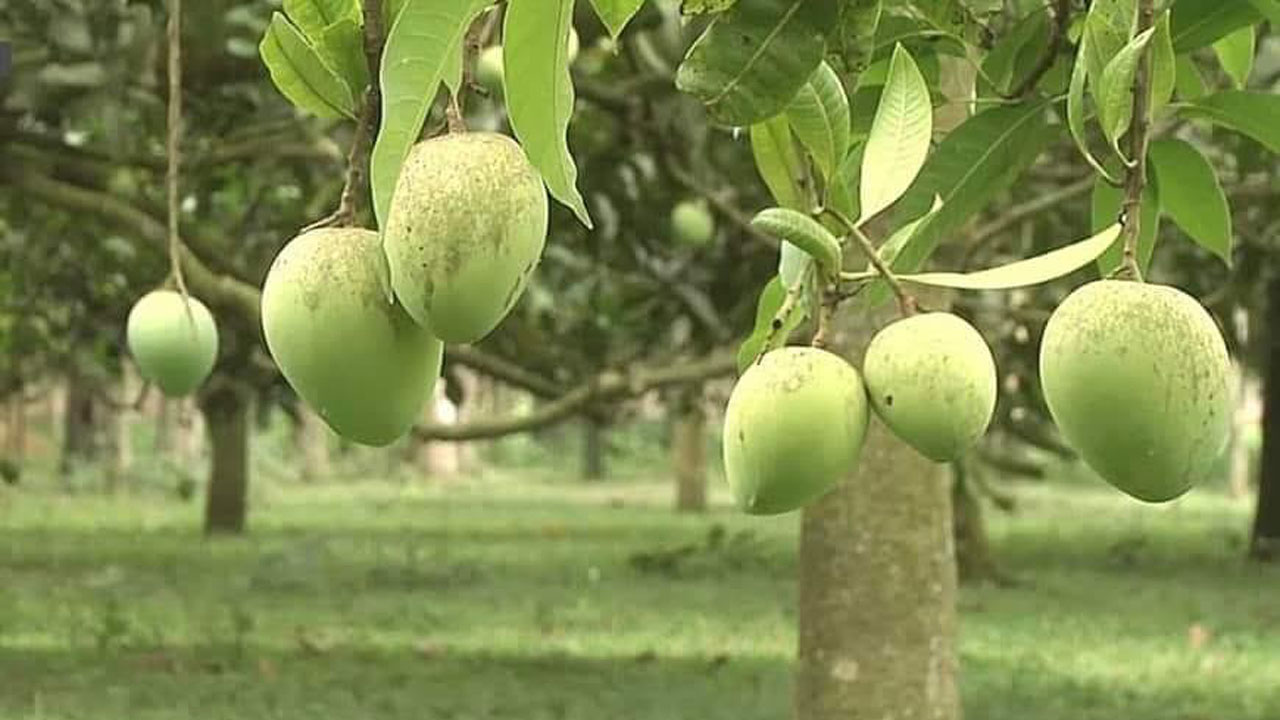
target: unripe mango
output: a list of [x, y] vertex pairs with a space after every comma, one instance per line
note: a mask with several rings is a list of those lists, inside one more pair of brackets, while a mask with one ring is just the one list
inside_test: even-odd
[[736, 384], [727, 406], [723, 432], [723, 452], [727, 479], [739, 506], [746, 512], [759, 515], [778, 514], [797, 509], [830, 491], [853, 471], [862, 448], [868, 420], [868, 408], [863, 383], [857, 371], [839, 356], [815, 348], [787, 347], [766, 354], [746, 371]]
[[383, 241], [395, 294], [416, 322], [447, 343], [476, 342], [491, 332], [514, 306], [538, 262], [546, 240], [548, 221], [548, 200], [541, 178], [515, 140], [494, 133], [455, 133], [416, 144], [406, 159], [393, 197]]
[[955, 460], [984, 434], [992, 418], [997, 396], [997, 375], [993, 355], [981, 335], [968, 322], [950, 313], [935, 312], [916, 315], [896, 322], [879, 331], [869, 344], [864, 361], [863, 371], [872, 405], [880, 419], [900, 438], [928, 458], [940, 462]]
[[1135, 282], [1103, 280], [1086, 284], [1067, 297], [1047, 322], [1041, 346], [1040, 369], [1044, 398], [1065, 439], [1101, 477], [1128, 494], [1147, 502], [1164, 502], [1180, 496], [1208, 474], [1227, 442], [1232, 405], [1229, 358], [1223, 337], [1210, 315], [1195, 299], [1173, 287]]
[[676, 205], [672, 212], [671, 219], [672, 227], [676, 240], [682, 244], [692, 246], [702, 246], [714, 239], [715, 229], [715, 220], [704, 202], [686, 200]]
[[145, 295], [137, 301], [131, 310], [127, 322], [127, 343], [142, 377], [154, 383], [167, 395], [176, 397], [189, 394], [198, 388], [209, 375], [216, 361], [218, 349], [218, 331], [213, 316], [205, 305], [195, 297], [184, 298], [178, 291], [156, 290]]
[[380, 248], [378, 233], [362, 229], [322, 229], [306, 232], [290, 242], [274, 260], [264, 285], [262, 299], [262, 323], [267, 346], [289, 384], [339, 435], [372, 446], [384, 446], [404, 435], [415, 423], [439, 376], [443, 344], [416, 323], [389, 295], [386, 262]]
[[[475, 76], [477, 81], [491, 92], [500, 95], [504, 92], [505, 68], [503, 46], [499, 44], [487, 47], [478, 54]], [[570, 28], [566, 53], [568, 64], [574, 63], [580, 53], [580, 39], [575, 30]]]

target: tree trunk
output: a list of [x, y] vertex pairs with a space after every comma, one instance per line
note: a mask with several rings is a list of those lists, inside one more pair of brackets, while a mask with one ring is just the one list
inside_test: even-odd
[[706, 447], [706, 415], [701, 385], [678, 392], [672, 404], [673, 420], [671, 447], [677, 489], [676, 498], [676, 510], [683, 513], [704, 513], [707, 508]]
[[1262, 391], [1263, 395], [1262, 458], [1260, 465], [1258, 501], [1249, 552], [1250, 557], [1256, 560], [1270, 562], [1280, 560], [1280, 277], [1274, 277], [1268, 284], [1268, 313], [1267, 362]]
[[95, 415], [94, 400], [89, 379], [79, 372], [71, 372], [67, 378], [62, 420], [62, 452], [59, 465], [59, 473], [66, 482], [79, 464], [93, 460], [96, 454], [97, 444], [95, 436]]
[[[795, 702], [797, 720], [956, 720], [960, 714], [956, 681], [956, 572], [952, 543], [950, 487], [940, 468], [894, 437], [873, 415], [858, 467], [847, 481], [803, 512], [800, 555], [799, 654]], [[871, 314], [855, 304], [840, 314], [830, 348], [859, 365], [872, 332], [894, 317], [891, 305]]]
[[329, 449], [329, 430], [321, 417], [304, 404], [300, 403], [298, 409], [298, 423], [295, 436], [302, 461], [300, 479], [306, 483], [312, 483], [323, 479], [330, 474], [331, 467]]
[[175, 446], [175, 438], [179, 412], [178, 401], [159, 394], [156, 403], [155, 418], [154, 450], [157, 456], [167, 457]]
[[591, 481], [597, 481], [605, 479], [607, 472], [608, 439], [606, 422], [594, 413], [589, 413], [584, 418], [583, 433], [583, 479]]
[[5, 455], [8, 460], [20, 466], [24, 463], [26, 454], [27, 426], [26, 400], [23, 387], [19, 387], [9, 399], [6, 405], [7, 415], [6, 422]]
[[953, 520], [956, 562], [960, 581], [967, 583], [998, 582], [1002, 579], [991, 553], [982, 506], [971, 474], [974, 470], [965, 459], [952, 464], [954, 482], [952, 486]]
[[201, 405], [206, 421], [211, 450], [211, 466], [206, 498], [205, 535], [228, 534], [241, 534], [246, 530], [249, 445], [249, 397], [245, 389], [226, 381], [218, 383], [203, 396]]

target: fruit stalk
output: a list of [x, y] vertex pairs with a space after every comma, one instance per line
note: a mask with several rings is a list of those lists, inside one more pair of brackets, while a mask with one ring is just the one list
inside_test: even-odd
[[831, 208], [824, 208], [823, 213], [831, 217], [844, 226], [874, 269], [878, 275], [886, 281], [898, 302], [900, 314], [907, 318], [913, 315], [918, 311], [916, 299], [907, 292], [901, 282], [879, 255], [871, 241], [859, 227], [841, 212]]
[[[1135, 75], [1133, 91], [1133, 113], [1129, 131], [1131, 158], [1127, 164], [1125, 183], [1125, 198], [1123, 204], [1123, 262], [1120, 274], [1134, 280], [1142, 280], [1137, 258], [1137, 248], [1141, 227], [1141, 202], [1146, 183], [1147, 152], [1149, 139], [1150, 117], [1152, 48], [1150, 44], [1142, 52]], [[1135, 35], [1139, 35], [1152, 27], [1154, 23], [1154, 0], [1139, 0]]]
[[[166, 177], [168, 248], [170, 264], [170, 276], [184, 299], [189, 296], [181, 266], [180, 241], [180, 202], [181, 126], [182, 118], [181, 95], [182, 59], [181, 52], [181, 0], [170, 0], [167, 28], [168, 56], [168, 89], [169, 93], [167, 111], [167, 173]], [[194, 320], [188, 307], [188, 318], [194, 326]]]

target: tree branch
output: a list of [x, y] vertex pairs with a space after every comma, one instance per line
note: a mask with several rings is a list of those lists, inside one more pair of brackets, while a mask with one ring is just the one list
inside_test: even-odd
[[1056, 60], [1067, 31], [1070, 20], [1071, 6], [1071, 0], [1055, 0], [1054, 11], [1054, 20], [1050, 27], [1050, 36], [1044, 51], [1029, 75], [1015, 88], [1004, 97], [1011, 99], [1024, 97], [1034, 90], [1036, 86], [1043, 77], [1053, 66]]
[[560, 397], [565, 390], [559, 385], [502, 358], [471, 346], [451, 346], [446, 353], [446, 361], [466, 366], [477, 372], [526, 391], [541, 398], [548, 399]]
[[602, 402], [634, 398], [662, 388], [700, 382], [712, 378], [733, 374], [736, 370], [736, 360], [732, 353], [721, 353], [707, 359], [665, 368], [645, 368], [629, 371], [606, 371], [583, 383], [577, 388], [525, 415], [477, 421], [461, 425], [421, 425], [413, 429], [414, 436], [421, 440], [468, 441], [498, 438], [548, 427], [573, 417]]
[[[1123, 204], [1123, 264], [1121, 272], [1133, 279], [1141, 280], [1141, 273], [1137, 260], [1137, 247], [1140, 234], [1142, 198], [1146, 183], [1146, 160], [1149, 137], [1149, 105], [1151, 97], [1151, 80], [1152, 50], [1149, 43], [1142, 51], [1135, 77], [1133, 91], [1133, 114], [1129, 131], [1131, 157], [1125, 180], [1125, 196]], [[1154, 0], [1139, 0], [1136, 34], [1145, 32], [1154, 25]]]
[[963, 265], [967, 266], [969, 261], [984, 245], [1032, 217], [1088, 193], [1093, 188], [1094, 180], [1093, 176], [1086, 176], [1034, 199], [1014, 207], [994, 220], [976, 228], [969, 237]]

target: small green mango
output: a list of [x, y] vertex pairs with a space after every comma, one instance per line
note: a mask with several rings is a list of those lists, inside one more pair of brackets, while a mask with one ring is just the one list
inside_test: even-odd
[[475, 343], [491, 332], [514, 306], [538, 262], [546, 240], [549, 215], [547, 195], [541, 179], [518, 144], [506, 136], [490, 133], [457, 133], [442, 136], [417, 144], [406, 159], [393, 198], [385, 230], [384, 247], [389, 262], [391, 283], [397, 297], [417, 323], [448, 343]]
[[869, 344], [864, 361], [863, 371], [870, 398], [877, 415], [898, 437], [927, 457], [940, 463], [955, 460], [984, 434], [993, 416], [997, 397], [997, 371], [991, 350], [974, 327], [956, 315], [942, 312], [933, 312], [913, 316], [896, 322], [879, 331]]
[[705, 203], [699, 201], [687, 200], [676, 205], [672, 212], [671, 219], [672, 228], [676, 239], [679, 243], [690, 246], [699, 247], [707, 244], [714, 238], [715, 230], [715, 220]]
[[378, 233], [362, 229], [322, 229], [306, 232], [290, 242], [273, 261], [264, 285], [262, 297], [262, 324], [268, 348], [289, 384], [339, 435], [367, 445], [384, 446], [403, 436], [416, 423], [440, 373], [443, 344], [415, 323], [388, 295], [386, 262], [380, 248]]
[[169, 290], [156, 290], [145, 295], [136, 302], [128, 316], [126, 333], [128, 346], [142, 377], [158, 386], [167, 395], [176, 397], [190, 394], [202, 384], [213, 369], [217, 357], [219, 340], [216, 322], [207, 307], [195, 297], [184, 298], [180, 293]]
[[1050, 317], [1043, 335], [1040, 357], [1041, 382], [1046, 403], [1065, 439], [1100, 476], [1124, 492], [1146, 502], [1164, 502], [1182, 495], [1210, 472], [1228, 440], [1233, 403], [1229, 357], [1223, 337], [1210, 315], [1195, 299], [1173, 287], [1135, 282], [1104, 280], [1086, 284], [1069, 295]]
[[727, 479], [738, 505], [747, 513], [758, 515], [778, 514], [794, 510], [826, 494], [854, 470], [864, 441], [869, 414], [863, 383], [857, 371], [842, 358], [826, 351], [803, 347], [787, 347], [768, 353], [748, 369], [738, 381], [728, 402], [723, 430], [723, 452]]

